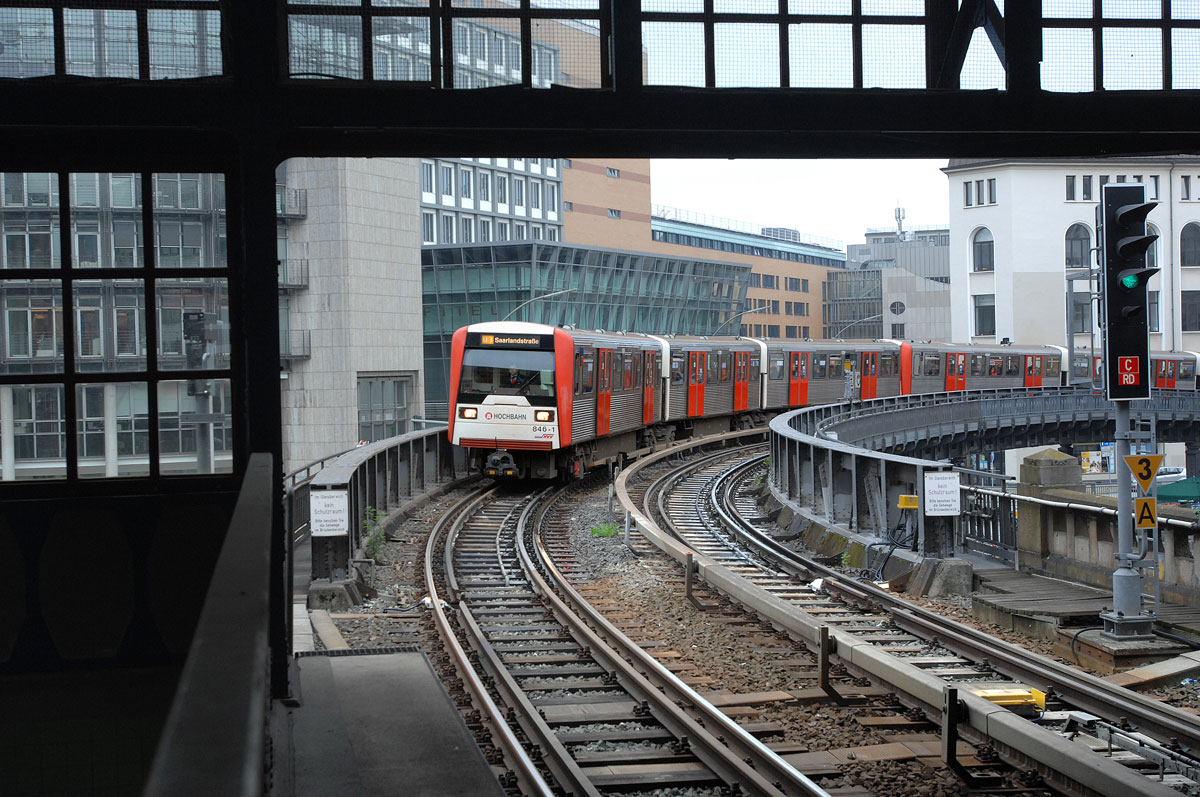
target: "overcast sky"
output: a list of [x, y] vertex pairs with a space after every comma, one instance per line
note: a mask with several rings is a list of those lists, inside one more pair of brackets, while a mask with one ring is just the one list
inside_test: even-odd
[[755, 225], [789, 227], [807, 235], [850, 243], [862, 243], [867, 228], [895, 228], [895, 207], [905, 208], [905, 228], [941, 225], [948, 223], [948, 182], [942, 170], [947, 160], [676, 160], [654, 159], [652, 163], [652, 203]]

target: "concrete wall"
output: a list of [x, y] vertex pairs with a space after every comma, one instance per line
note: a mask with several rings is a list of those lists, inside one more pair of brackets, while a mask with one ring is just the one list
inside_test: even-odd
[[312, 359], [295, 361], [287, 378], [281, 381], [285, 471], [350, 447], [358, 441], [357, 412], [357, 380], [359, 375], [409, 373], [414, 377], [409, 397], [409, 417], [423, 415], [423, 385], [421, 381], [421, 288], [417, 166], [413, 159], [301, 159], [287, 162], [288, 187], [308, 189], [308, 217], [289, 223], [289, 256], [309, 259], [310, 287], [291, 296], [290, 328], [311, 332]]

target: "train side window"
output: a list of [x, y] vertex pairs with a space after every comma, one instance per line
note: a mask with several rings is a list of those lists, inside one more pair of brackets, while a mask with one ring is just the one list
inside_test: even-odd
[[924, 361], [924, 376], [939, 376], [941, 373], [941, 358], [937, 352], [928, 352], [923, 355]]
[[623, 390], [629, 390], [635, 388], [635, 367], [634, 356], [631, 352], [624, 355], [624, 367]]
[[802, 359], [801, 355], [797, 353], [793, 353], [790, 357], [791, 366], [790, 373], [790, 377], [793, 379], [797, 379], [801, 378], [800, 371], [801, 359]]
[[972, 377], [983, 376], [985, 372], [986, 359], [984, 355], [978, 354], [971, 355], [970, 374]]
[[1020, 355], [1007, 355], [1005, 358], [1005, 376], [1021, 376], [1020, 361]]
[[815, 353], [812, 358], [813, 366], [811, 378], [816, 379], [821, 379], [825, 378], [826, 374], [827, 355], [819, 353]]
[[1167, 376], [1168, 380], [1175, 379], [1175, 361], [1171, 360], [1168, 363], [1168, 367]]
[[708, 361], [708, 368], [709, 374], [713, 377], [712, 381], [716, 381], [720, 373], [720, 362], [721, 356], [719, 352], [710, 352], [707, 357]]
[[671, 359], [671, 385], [683, 385], [685, 380], [684, 373], [684, 361], [682, 356], [678, 355], [673, 355]]
[[1051, 376], [1059, 374], [1060, 370], [1060, 357], [1056, 356], [1047, 356], [1045, 360], [1045, 365], [1044, 374], [1047, 376]]
[[988, 376], [1003, 376], [1003, 358], [998, 355], [989, 355], [989, 367]]
[[1195, 362], [1188, 360], [1179, 362], [1179, 379], [1192, 379], [1195, 375]]
[[720, 353], [720, 360], [719, 381], [723, 383], [730, 381], [731, 353]]
[[582, 394], [591, 394], [595, 386], [595, 367], [594, 358], [591, 354], [583, 358], [581, 362], [581, 368], [580, 381]]
[[784, 359], [775, 359], [770, 362], [769, 378], [773, 380], [778, 380], [783, 378], [784, 372]]
[[842, 355], [830, 355], [828, 359], [827, 374], [828, 378], [835, 379], [842, 377]]
[[752, 356], [749, 360], [749, 364], [750, 372], [756, 375], [759, 373], [760, 364], [760, 360]]
[[879, 361], [879, 376], [884, 377], [895, 376], [897, 372], [896, 367], [896, 354], [889, 352], [880, 353]]

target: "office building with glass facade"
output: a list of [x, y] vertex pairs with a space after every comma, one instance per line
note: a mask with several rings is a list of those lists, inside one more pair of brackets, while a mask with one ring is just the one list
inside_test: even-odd
[[[751, 271], [747, 264], [594, 247], [527, 241], [505, 244], [426, 247], [422, 253], [422, 286], [424, 321], [425, 407], [429, 418], [446, 417], [450, 343], [454, 330], [468, 324], [510, 318], [537, 323], [659, 334], [710, 334], [731, 329], [729, 323], [743, 306]], [[543, 300], [540, 296], [567, 291]]]

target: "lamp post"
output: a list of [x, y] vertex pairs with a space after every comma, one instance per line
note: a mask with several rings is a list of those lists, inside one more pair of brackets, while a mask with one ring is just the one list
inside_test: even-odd
[[520, 309], [533, 302], [539, 300], [574, 292], [578, 289], [573, 288], [558, 291], [533, 297], [521, 303], [506, 315], [501, 321], [507, 320]]
[[840, 337], [841, 333], [857, 324], [883, 318], [882, 313], [853, 321], [839, 329], [832, 337], [832, 339], [836, 339]]
[[767, 304], [759, 307], [742, 311], [733, 315], [719, 326], [712, 334], [714, 336], [735, 319], [747, 314], [763, 311], [768, 309]]

